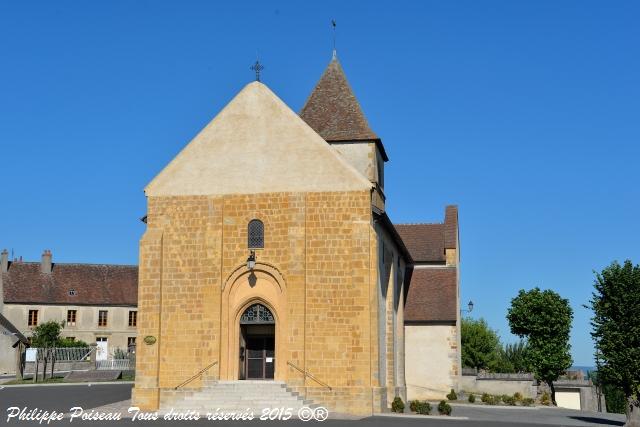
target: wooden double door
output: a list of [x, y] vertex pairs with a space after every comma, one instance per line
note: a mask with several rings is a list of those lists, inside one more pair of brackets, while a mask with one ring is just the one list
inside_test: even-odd
[[240, 365], [240, 379], [251, 380], [270, 380], [274, 378], [275, 362], [275, 342], [274, 325], [260, 325], [260, 327], [249, 325], [242, 325], [241, 330]]

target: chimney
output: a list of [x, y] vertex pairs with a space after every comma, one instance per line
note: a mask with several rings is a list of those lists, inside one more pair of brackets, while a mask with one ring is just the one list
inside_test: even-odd
[[0, 273], [9, 271], [8, 270], [8, 251], [4, 248], [0, 254]]
[[51, 273], [52, 269], [52, 255], [50, 250], [46, 249], [45, 249], [42, 255], [41, 268], [41, 272], [47, 274]]

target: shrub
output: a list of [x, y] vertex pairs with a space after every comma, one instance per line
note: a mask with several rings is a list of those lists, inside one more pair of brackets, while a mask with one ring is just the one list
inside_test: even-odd
[[458, 398], [456, 393], [454, 389], [451, 389], [450, 393], [446, 395], [447, 399], [451, 401], [455, 401]]
[[411, 401], [410, 402], [410, 411], [415, 412], [417, 412], [418, 406], [420, 405], [420, 401], [418, 400], [413, 400]]
[[515, 401], [520, 402], [523, 400], [523, 395], [521, 393], [517, 392], [515, 393], [514, 393], [513, 397]]
[[476, 399], [475, 395], [474, 394], [470, 394], [468, 398], [469, 403], [475, 403]]
[[522, 399], [522, 406], [530, 406], [534, 404], [534, 399], [532, 398], [527, 397]]
[[395, 412], [399, 413], [403, 413], [405, 407], [404, 403], [400, 397], [395, 397], [392, 403], [392, 411]]
[[452, 409], [452, 407], [444, 400], [443, 400], [439, 403], [438, 407], [438, 411], [440, 415], [447, 415], [447, 416], [451, 415]]
[[514, 406], [516, 405], [516, 401], [514, 397], [513, 396], [503, 395], [502, 397], [502, 401], [506, 404], [510, 406]]
[[547, 406], [551, 404], [551, 399], [549, 393], [545, 391], [542, 395], [540, 399], [540, 403], [543, 405], [547, 405]]
[[420, 402], [418, 400], [417, 408], [416, 406], [416, 411], [418, 414], [425, 415], [430, 415], [432, 408], [429, 402], [424, 401]]
[[481, 400], [484, 403], [488, 405], [498, 405], [500, 402], [502, 397], [501, 396], [497, 396], [491, 395], [487, 393], [483, 393]]
[[77, 340], [72, 338], [68, 338], [64, 337], [66, 338], [62, 338], [57, 342], [56, 347], [89, 347], [89, 345], [85, 342], [81, 340]]
[[116, 348], [113, 353], [113, 359], [117, 359], [120, 360], [124, 359], [128, 359], [128, 353], [120, 348]]

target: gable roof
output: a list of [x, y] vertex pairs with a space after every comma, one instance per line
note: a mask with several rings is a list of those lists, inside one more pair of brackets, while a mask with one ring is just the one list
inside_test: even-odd
[[266, 86], [259, 82], [252, 82], [244, 87], [231, 101], [145, 188], [146, 196], [247, 194], [302, 191], [307, 192], [369, 190], [373, 185], [353, 167]]
[[444, 224], [395, 224], [397, 230], [415, 262], [445, 262], [444, 232]]
[[453, 205], [448, 205], [445, 209], [445, 221], [441, 223], [405, 224], [395, 224], [396, 229], [400, 235], [415, 262], [446, 262], [445, 249], [457, 249], [458, 221], [457, 206]]
[[358, 101], [355, 96], [339, 62], [335, 56], [326, 69], [300, 112], [300, 117], [328, 142], [339, 141], [356, 141], [367, 140], [374, 141], [379, 140], [378, 136], [372, 131]]
[[[42, 273], [40, 263], [34, 262], [11, 262], [8, 271], [1, 273], [4, 291], [4, 303], [93, 305], [137, 306], [138, 266], [97, 264], [75, 264], [53, 263], [51, 273]], [[69, 295], [69, 290], [76, 290], [76, 296]]]
[[404, 310], [404, 322], [457, 322], [457, 269], [453, 267], [436, 267], [434, 268], [414, 268], [409, 270], [407, 279], [409, 283]]

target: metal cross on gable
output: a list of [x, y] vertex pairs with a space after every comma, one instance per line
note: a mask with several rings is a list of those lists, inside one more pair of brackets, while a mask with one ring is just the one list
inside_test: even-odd
[[256, 75], [256, 81], [260, 81], [260, 73], [264, 68], [264, 66], [263, 65], [259, 63], [259, 60], [255, 60], [257, 61], [249, 68], [254, 71], [255, 71]]

